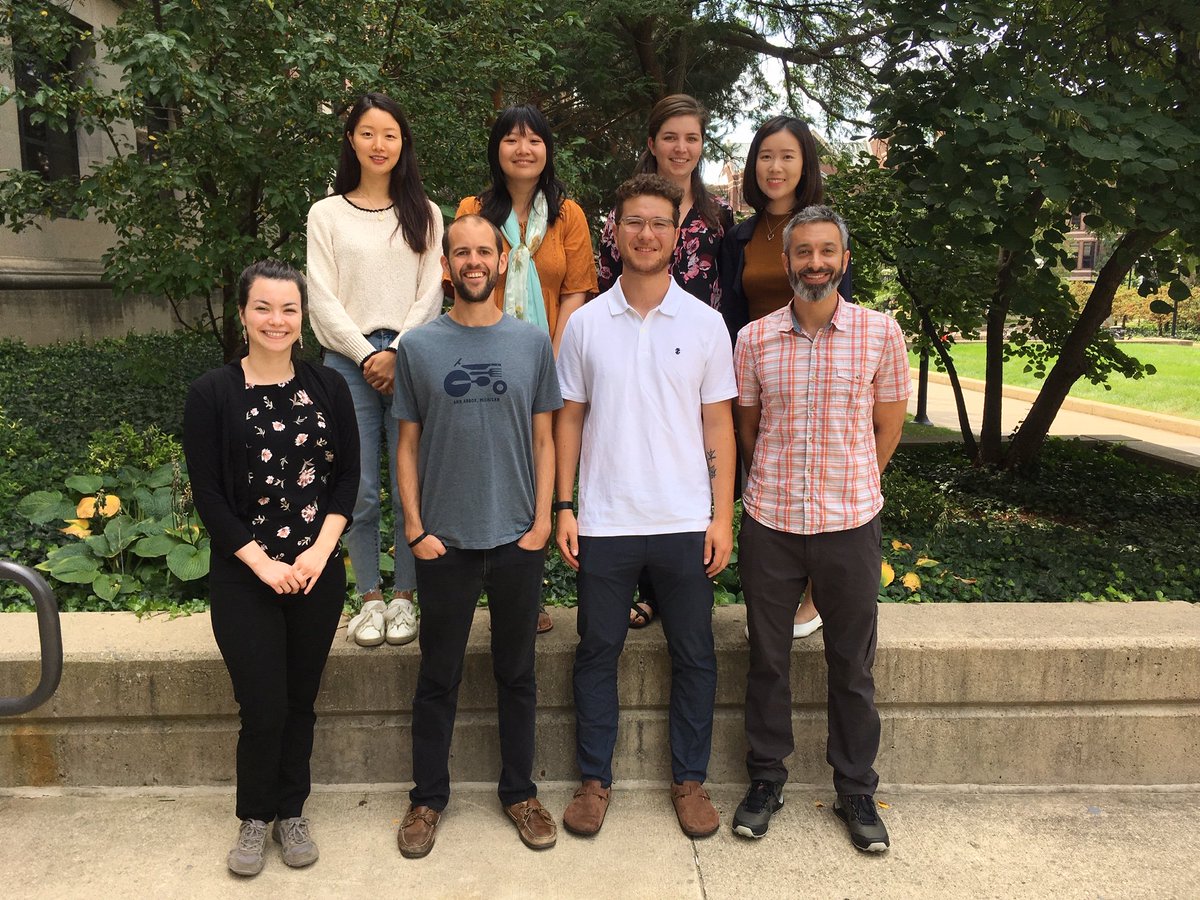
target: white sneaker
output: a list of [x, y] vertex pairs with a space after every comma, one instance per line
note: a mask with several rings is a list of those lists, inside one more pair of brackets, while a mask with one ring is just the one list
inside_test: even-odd
[[359, 646], [368, 647], [378, 646], [384, 642], [385, 638], [384, 618], [386, 607], [382, 600], [372, 600], [363, 603], [359, 613], [347, 624], [347, 640], [353, 639]]
[[[814, 633], [821, 628], [823, 623], [819, 613], [812, 619], [803, 623], [793, 623], [793, 627], [792, 634], [793, 640], [806, 637]], [[744, 630], [746, 638], [749, 639], [748, 624]]]
[[385, 637], [388, 644], [397, 646], [406, 644], [414, 640], [418, 633], [418, 625], [416, 611], [411, 600], [401, 597], [396, 597], [388, 604], [384, 614], [385, 628]]

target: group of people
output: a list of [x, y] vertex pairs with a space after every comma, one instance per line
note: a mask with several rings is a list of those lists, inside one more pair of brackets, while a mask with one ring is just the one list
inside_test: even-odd
[[[449, 226], [424, 195], [409, 125], [392, 99], [368, 93], [349, 112], [333, 193], [312, 206], [308, 224], [308, 278], [273, 260], [247, 267], [238, 286], [246, 355], [194, 382], [185, 409], [185, 446], [197, 509], [212, 535], [211, 622], [240, 706], [236, 815], [242, 821], [227, 866], [243, 876], [262, 870], [268, 830], [290, 866], [310, 865], [319, 855], [302, 807], [309, 792], [315, 699], [346, 591], [338, 541], [344, 534], [362, 604], [347, 633], [363, 647], [419, 641], [421, 656], [412, 713], [413, 789], [397, 837], [406, 858], [429, 854], [450, 795], [449, 755], [467, 641], [480, 593], [487, 592], [500, 733], [499, 800], [527, 847], [553, 847], [558, 830], [533, 781], [536, 634], [552, 627], [539, 593], [550, 538], [579, 577], [574, 677], [579, 788], [562, 815], [563, 826], [579, 836], [599, 832], [610, 802], [619, 715], [617, 669], [627, 630], [661, 619], [671, 660], [670, 737], [673, 806], [683, 832], [697, 838], [716, 832], [720, 816], [705, 791], [717, 677], [712, 627], [713, 581], [732, 555], [735, 484], [744, 483], [740, 555], [750, 645], [746, 708], [748, 791], [732, 818], [735, 834], [761, 838], [782, 802], [791, 739], [790, 642], [823, 626], [829, 674], [829, 743], [839, 814], [860, 850], [885, 850], [889, 839], [874, 802], [879, 725], [873, 694], [881, 473], [899, 440], [909, 386], [904, 340], [893, 319], [849, 303], [849, 248], [845, 224], [823, 199], [815, 142], [803, 121], [777, 116], [758, 129], [748, 154], [744, 192], [757, 214], [737, 226], [727, 205], [708, 194], [698, 173], [708, 116], [692, 97], [674, 94], [655, 105], [638, 173], [622, 185], [604, 227], [598, 271], [585, 216], [554, 174], [554, 139], [545, 117], [531, 105], [509, 108], [498, 116], [487, 146], [493, 184], [463, 201]], [[396, 526], [392, 596], [382, 593], [379, 452], [388, 452]], [[311, 301], [311, 327], [325, 350], [323, 367], [294, 355]], [[446, 282], [454, 300], [441, 315]]]

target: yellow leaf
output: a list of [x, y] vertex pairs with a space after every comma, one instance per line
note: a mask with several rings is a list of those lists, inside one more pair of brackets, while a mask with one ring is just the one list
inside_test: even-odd
[[921, 578], [914, 572], [909, 572], [904, 575], [901, 580], [902, 585], [907, 588], [910, 592], [914, 592], [920, 589], [921, 585]]
[[97, 504], [97, 496], [83, 497], [77, 506], [76, 513], [77, 517], [84, 519], [89, 519], [99, 515], [103, 517], [111, 517], [119, 511], [121, 504], [119, 496], [106, 493], [103, 504]]
[[920, 557], [916, 562], [916, 566], [921, 567], [931, 567], [939, 564], [938, 560], [926, 557]]
[[890, 804], [882, 801], [876, 801], [879, 808], [886, 810], [891, 808]]
[[816, 808], [824, 808], [825, 804], [821, 801], [817, 800], [813, 802]]
[[893, 550], [910, 550], [912, 549], [911, 545], [896, 539], [892, 539], [891, 545]]
[[895, 577], [895, 572], [893, 567], [885, 561], [882, 564], [880, 583], [881, 583], [881, 587], [886, 587], [894, 581]]
[[80, 538], [87, 537], [91, 535], [87, 519], [68, 519], [68, 527], [60, 529], [61, 533]]

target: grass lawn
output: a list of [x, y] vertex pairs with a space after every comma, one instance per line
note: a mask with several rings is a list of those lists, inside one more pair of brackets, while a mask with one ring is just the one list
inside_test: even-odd
[[[1082, 379], [1073, 386], [1070, 395], [1075, 398], [1109, 403], [1178, 416], [1200, 419], [1200, 345], [1189, 346], [1153, 343], [1119, 342], [1120, 349], [1143, 363], [1153, 365], [1157, 372], [1136, 381], [1114, 374], [1110, 378], [1111, 391]], [[985, 345], [980, 342], [954, 344], [952, 352], [958, 374], [963, 377], [980, 379], [984, 377]], [[1011, 386], [1041, 389], [1042, 380], [1023, 370], [1026, 361], [1014, 358], [1005, 363], [1005, 383]], [[920, 363], [916, 354], [909, 354], [913, 368]]]

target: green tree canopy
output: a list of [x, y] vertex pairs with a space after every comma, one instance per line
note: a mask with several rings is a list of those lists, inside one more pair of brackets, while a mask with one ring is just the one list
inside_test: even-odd
[[[879, 135], [889, 141], [886, 178], [894, 180], [892, 226], [904, 230], [891, 248], [902, 271], [969, 272], [973, 284], [980, 266], [988, 288], [964, 295], [924, 293], [917, 302], [934, 322], [960, 325], [974, 316], [987, 328], [988, 364], [980, 460], [1020, 467], [1034, 460], [1064, 397], [1080, 376], [1101, 382], [1110, 370], [1137, 376], [1142, 369], [1099, 330], [1111, 311], [1114, 292], [1134, 268], [1145, 277], [1146, 291], [1159, 282], [1171, 285], [1171, 296], [1186, 296], [1187, 259], [1200, 242], [1200, 6], [1189, 0], [1166, 0], [1153, 4], [1095, 4], [1074, 0], [937, 2], [933, 0], [881, 0], [875, 8], [890, 21], [889, 52], [871, 108]], [[1076, 307], [1056, 271], [1064, 264], [1064, 226], [1068, 215], [1086, 213], [1089, 226], [1110, 228], [1119, 236], [1083, 308]], [[1035, 366], [1056, 356], [1041, 393], [1005, 455], [999, 439], [1003, 357], [1014, 352], [1029, 357]]]

